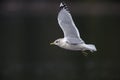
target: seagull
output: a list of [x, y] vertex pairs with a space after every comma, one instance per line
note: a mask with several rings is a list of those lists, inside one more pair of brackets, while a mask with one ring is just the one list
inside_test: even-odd
[[65, 3], [60, 3], [60, 12], [58, 14], [58, 19], [57, 17], [58, 21], [58, 22], [64, 34], [64, 38], [60, 38], [56, 40], [52, 43], [49, 44], [54, 45], [55, 45], [68, 50], [77, 51], [82, 51], [83, 52], [87, 50], [91, 52], [97, 51], [96, 47], [94, 46], [96, 45], [90, 44], [86, 44], [82, 39], [80, 36], [79, 32], [75, 24], [74, 23], [74, 22], [70, 13], [68, 9], [68, 8]]

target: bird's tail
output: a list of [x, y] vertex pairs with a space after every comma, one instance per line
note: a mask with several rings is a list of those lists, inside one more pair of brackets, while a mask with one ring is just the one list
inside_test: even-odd
[[95, 45], [92, 44], [88, 44], [88, 46], [91, 52], [96, 51], [98, 50], [96, 48]]

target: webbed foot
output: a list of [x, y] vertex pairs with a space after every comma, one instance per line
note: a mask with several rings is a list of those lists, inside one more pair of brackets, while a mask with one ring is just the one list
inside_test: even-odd
[[82, 52], [85, 57], [86, 55], [87, 57], [88, 53], [84, 51]]

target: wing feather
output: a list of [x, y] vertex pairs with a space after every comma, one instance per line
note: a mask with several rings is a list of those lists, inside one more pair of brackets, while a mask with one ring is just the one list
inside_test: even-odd
[[75, 24], [74, 23], [74, 22], [71, 15], [68, 10], [67, 6], [61, 3], [60, 6], [61, 9], [58, 15], [58, 22], [60, 26], [63, 31], [64, 35], [65, 38], [72, 43], [83, 43], [84, 42], [80, 37], [79, 31], [78, 30]]

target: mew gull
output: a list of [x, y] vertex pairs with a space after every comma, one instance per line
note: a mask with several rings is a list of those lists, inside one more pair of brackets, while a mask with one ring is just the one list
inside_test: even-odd
[[50, 44], [52, 45], [56, 45], [62, 48], [69, 50], [79, 51], [79, 50], [83, 52], [87, 50], [91, 51], [92, 52], [97, 51], [96, 47], [94, 46], [96, 45], [90, 44], [86, 44], [81, 38], [78, 30], [75, 24], [74, 23], [74, 22], [70, 13], [66, 5], [64, 4], [66, 3], [60, 3], [60, 11], [58, 15], [58, 22], [64, 34], [64, 38], [60, 38], [56, 40], [52, 43]]

